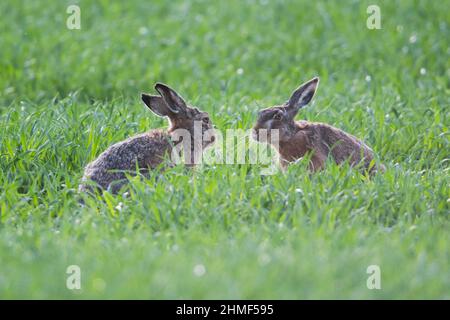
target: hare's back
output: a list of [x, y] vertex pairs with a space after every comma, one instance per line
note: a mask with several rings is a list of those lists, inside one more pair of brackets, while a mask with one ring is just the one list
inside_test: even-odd
[[158, 165], [161, 161], [161, 157], [170, 146], [167, 134], [158, 130], [148, 132], [134, 136], [126, 140], [117, 143], [111, 146], [102, 153], [95, 161], [91, 163], [90, 168], [94, 167], [103, 170], [136, 170], [136, 163], [140, 167], [152, 167]]
[[313, 145], [318, 148], [325, 151], [328, 155], [330, 152], [337, 163], [341, 163], [350, 159], [353, 164], [362, 160], [361, 157], [363, 157], [365, 162], [370, 162], [373, 157], [373, 152], [371, 148], [367, 146], [364, 142], [352, 135], [340, 129], [324, 123], [310, 123], [310, 129], [312, 136]]

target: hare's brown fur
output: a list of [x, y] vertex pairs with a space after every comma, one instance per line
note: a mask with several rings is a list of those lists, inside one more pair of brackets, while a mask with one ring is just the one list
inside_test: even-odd
[[[182, 129], [190, 135], [190, 139], [191, 157], [199, 150], [201, 151], [214, 141], [214, 137], [212, 133], [209, 140], [202, 139], [205, 132], [213, 129], [212, 124], [207, 113], [201, 111], [196, 108], [187, 106], [183, 99], [172, 89], [162, 84], [157, 84], [155, 87], [162, 96], [155, 96], [143, 94], [142, 98], [145, 104], [156, 114], [170, 119], [170, 128], [166, 131], [157, 129], [135, 136], [111, 146], [107, 149], [95, 160], [86, 166], [79, 190], [91, 192], [97, 188], [107, 189], [116, 194], [127, 181], [126, 174], [133, 175], [137, 172], [145, 176], [152, 170], [160, 166], [165, 159], [172, 154], [173, 148], [181, 142], [176, 135], [177, 129]], [[201, 123], [201, 141], [195, 141], [194, 126], [196, 122]], [[194, 159], [190, 158], [190, 163], [195, 164]], [[168, 165], [174, 164], [169, 161]]]
[[292, 138], [287, 140], [280, 140], [278, 150], [280, 155], [281, 165], [284, 167], [311, 152], [310, 170], [315, 171], [324, 168], [326, 161], [330, 154], [338, 165], [348, 160], [352, 166], [363, 162], [364, 168], [368, 168], [373, 158], [373, 152], [369, 147], [355, 137], [339, 129], [323, 123], [315, 123], [303, 121], [295, 122], [296, 131]]
[[273, 145], [276, 147], [280, 157], [280, 164], [283, 169], [292, 163], [300, 159], [306, 155], [310, 155], [310, 161], [309, 166], [311, 171], [316, 171], [324, 168], [327, 159], [330, 155], [338, 165], [347, 161], [352, 166], [358, 165], [372, 173], [379, 169], [384, 170], [384, 166], [380, 165], [370, 166], [374, 157], [373, 151], [363, 142], [352, 135], [330, 125], [322, 123], [317, 123], [305, 121], [295, 121], [294, 118], [300, 108], [307, 104], [313, 97], [318, 84], [318, 78], [314, 78], [301, 86], [293, 93], [289, 101], [282, 105], [269, 108], [260, 111], [257, 121], [254, 127], [254, 133], [255, 139], [259, 140], [259, 134], [261, 129], [269, 130], [278, 130], [279, 134], [279, 139]]
[[93, 187], [88, 181], [90, 180], [96, 183], [101, 189], [109, 189], [114, 193], [118, 192], [123, 185], [127, 183], [126, 174], [135, 175], [137, 167], [142, 175], [146, 176], [150, 169], [154, 169], [160, 165], [163, 161], [165, 156], [171, 151], [172, 147], [168, 133], [161, 130], [154, 130], [149, 132], [141, 134], [115, 144], [106, 149], [100, 156], [86, 167], [79, 190], [82, 191], [93, 191]]

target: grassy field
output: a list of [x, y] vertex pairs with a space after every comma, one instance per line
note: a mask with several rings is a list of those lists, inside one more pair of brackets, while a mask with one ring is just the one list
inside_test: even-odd
[[[357, 299], [450, 298], [449, 84], [450, 72], [449, 1], [113, 1], [4, 1], [0, 2], [0, 222], [0, 299], [13, 298], [258, 298], [301, 299], [320, 298]], [[387, 168], [386, 173], [369, 180], [354, 171], [332, 165], [316, 175], [309, 175], [302, 163], [285, 172], [263, 177], [257, 165], [205, 165], [192, 172], [178, 166], [143, 182], [133, 181], [129, 199], [105, 193], [104, 200], [91, 199], [84, 208], [78, 205], [77, 187], [85, 166], [109, 145], [137, 133], [166, 125], [165, 121], [152, 115], [139, 100], [140, 92], [151, 92], [156, 80], [173, 86], [191, 103], [209, 112], [217, 129], [251, 128], [259, 108], [286, 101], [294, 87], [318, 74], [322, 80], [313, 104], [301, 112], [297, 118], [330, 123], [366, 140]], [[75, 3], [81, 7], [81, 30], [66, 29], [67, 6]], [[76, 264], [81, 270], [81, 290], [66, 289], [67, 266]], [[378, 4], [381, 10], [381, 30], [367, 29], [367, 5]], [[368, 265], [379, 265], [381, 272], [381, 290], [369, 290], [366, 285]]]

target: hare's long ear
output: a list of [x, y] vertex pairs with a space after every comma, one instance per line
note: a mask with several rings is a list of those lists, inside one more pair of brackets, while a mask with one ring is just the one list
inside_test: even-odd
[[184, 100], [177, 92], [166, 85], [161, 83], [156, 83], [155, 88], [162, 97], [171, 111], [174, 113], [179, 114], [177, 113], [182, 113], [186, 110], [187, 106], [186, 102]]
[[147, 107], [151, 110], [157, 115], [162, 117], [166, 116], [170, 116], [171, 112], [164, 100], [161, 96], [150, 95], [145, 93], [142, 93], [141, 97], [143, 102], [147, 105]]
[[309, 103], [312, 99], [316, 91], [319, 82], [319, 78], [315, 77], [302, 85], [294, 91], [289, 100], [287, 104], [286, 108], [291, 117], [294, 117], [301, 108]]

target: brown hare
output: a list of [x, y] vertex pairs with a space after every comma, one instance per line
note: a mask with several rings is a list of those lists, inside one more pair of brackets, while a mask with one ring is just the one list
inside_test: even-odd
[[[142, 94], [142, 100], [152, 112], [161, 117], [167, 117], [170, 123], [169, 130], [156, 129], [130, 138], [112, 145], [95, 160], [87, 165], [79, 189], [81, 191], [92, 191], [96, 189], [106, 189], [116, 194], [123, 185], [127, 184], [126, 174], [135, 175], [137, 170], [144, 175], [148, 175], [149, 171], [159, 166], [175, 149], [183, 140], [183, 147], [187, 145], [191, 148], [189, 154], [191, 159], [184, 160], [191, 165], [196, 163], [193, 157], [214, 142], [213, 126], [208, 114], [194, 107], [188, 106], [181, 96], [169, 87], [158, 82], [154, 87], [160, 95]], [[201, 131], [198, 135], [194, 129]], [[205, 139], [207, 131], [209, 136]]]
[[[337, 164], [348, 161], [351, 166], [360, 165], [363, 169], [373, 173], [379, 170], [384, 171], [384, 165], [373, 165], [372, 161], [374, 157], [373, 151], [365, 144], [353, 136], [339, 129], [327, 124], [304, 121], [295, 121], [294, 119], [299, 110], [311, 101], [319, 84], [319, 78], [315, 77], [295, 90], [288, 101], [281, 105], [261, 110], [258, 115], [256, 123], [253, 129], [253, 138], [258, 141], [271, 143], [279, 152], [281, 169], [285, 169], [291, 163], [296, 161], [306, 155], [310, 155], [309, 167], [311, 171], [316, 171], [324, 168], [327, 159], [330, 155]], [[278, 138], [272, 137], [271, 130], [278, 130]]]

